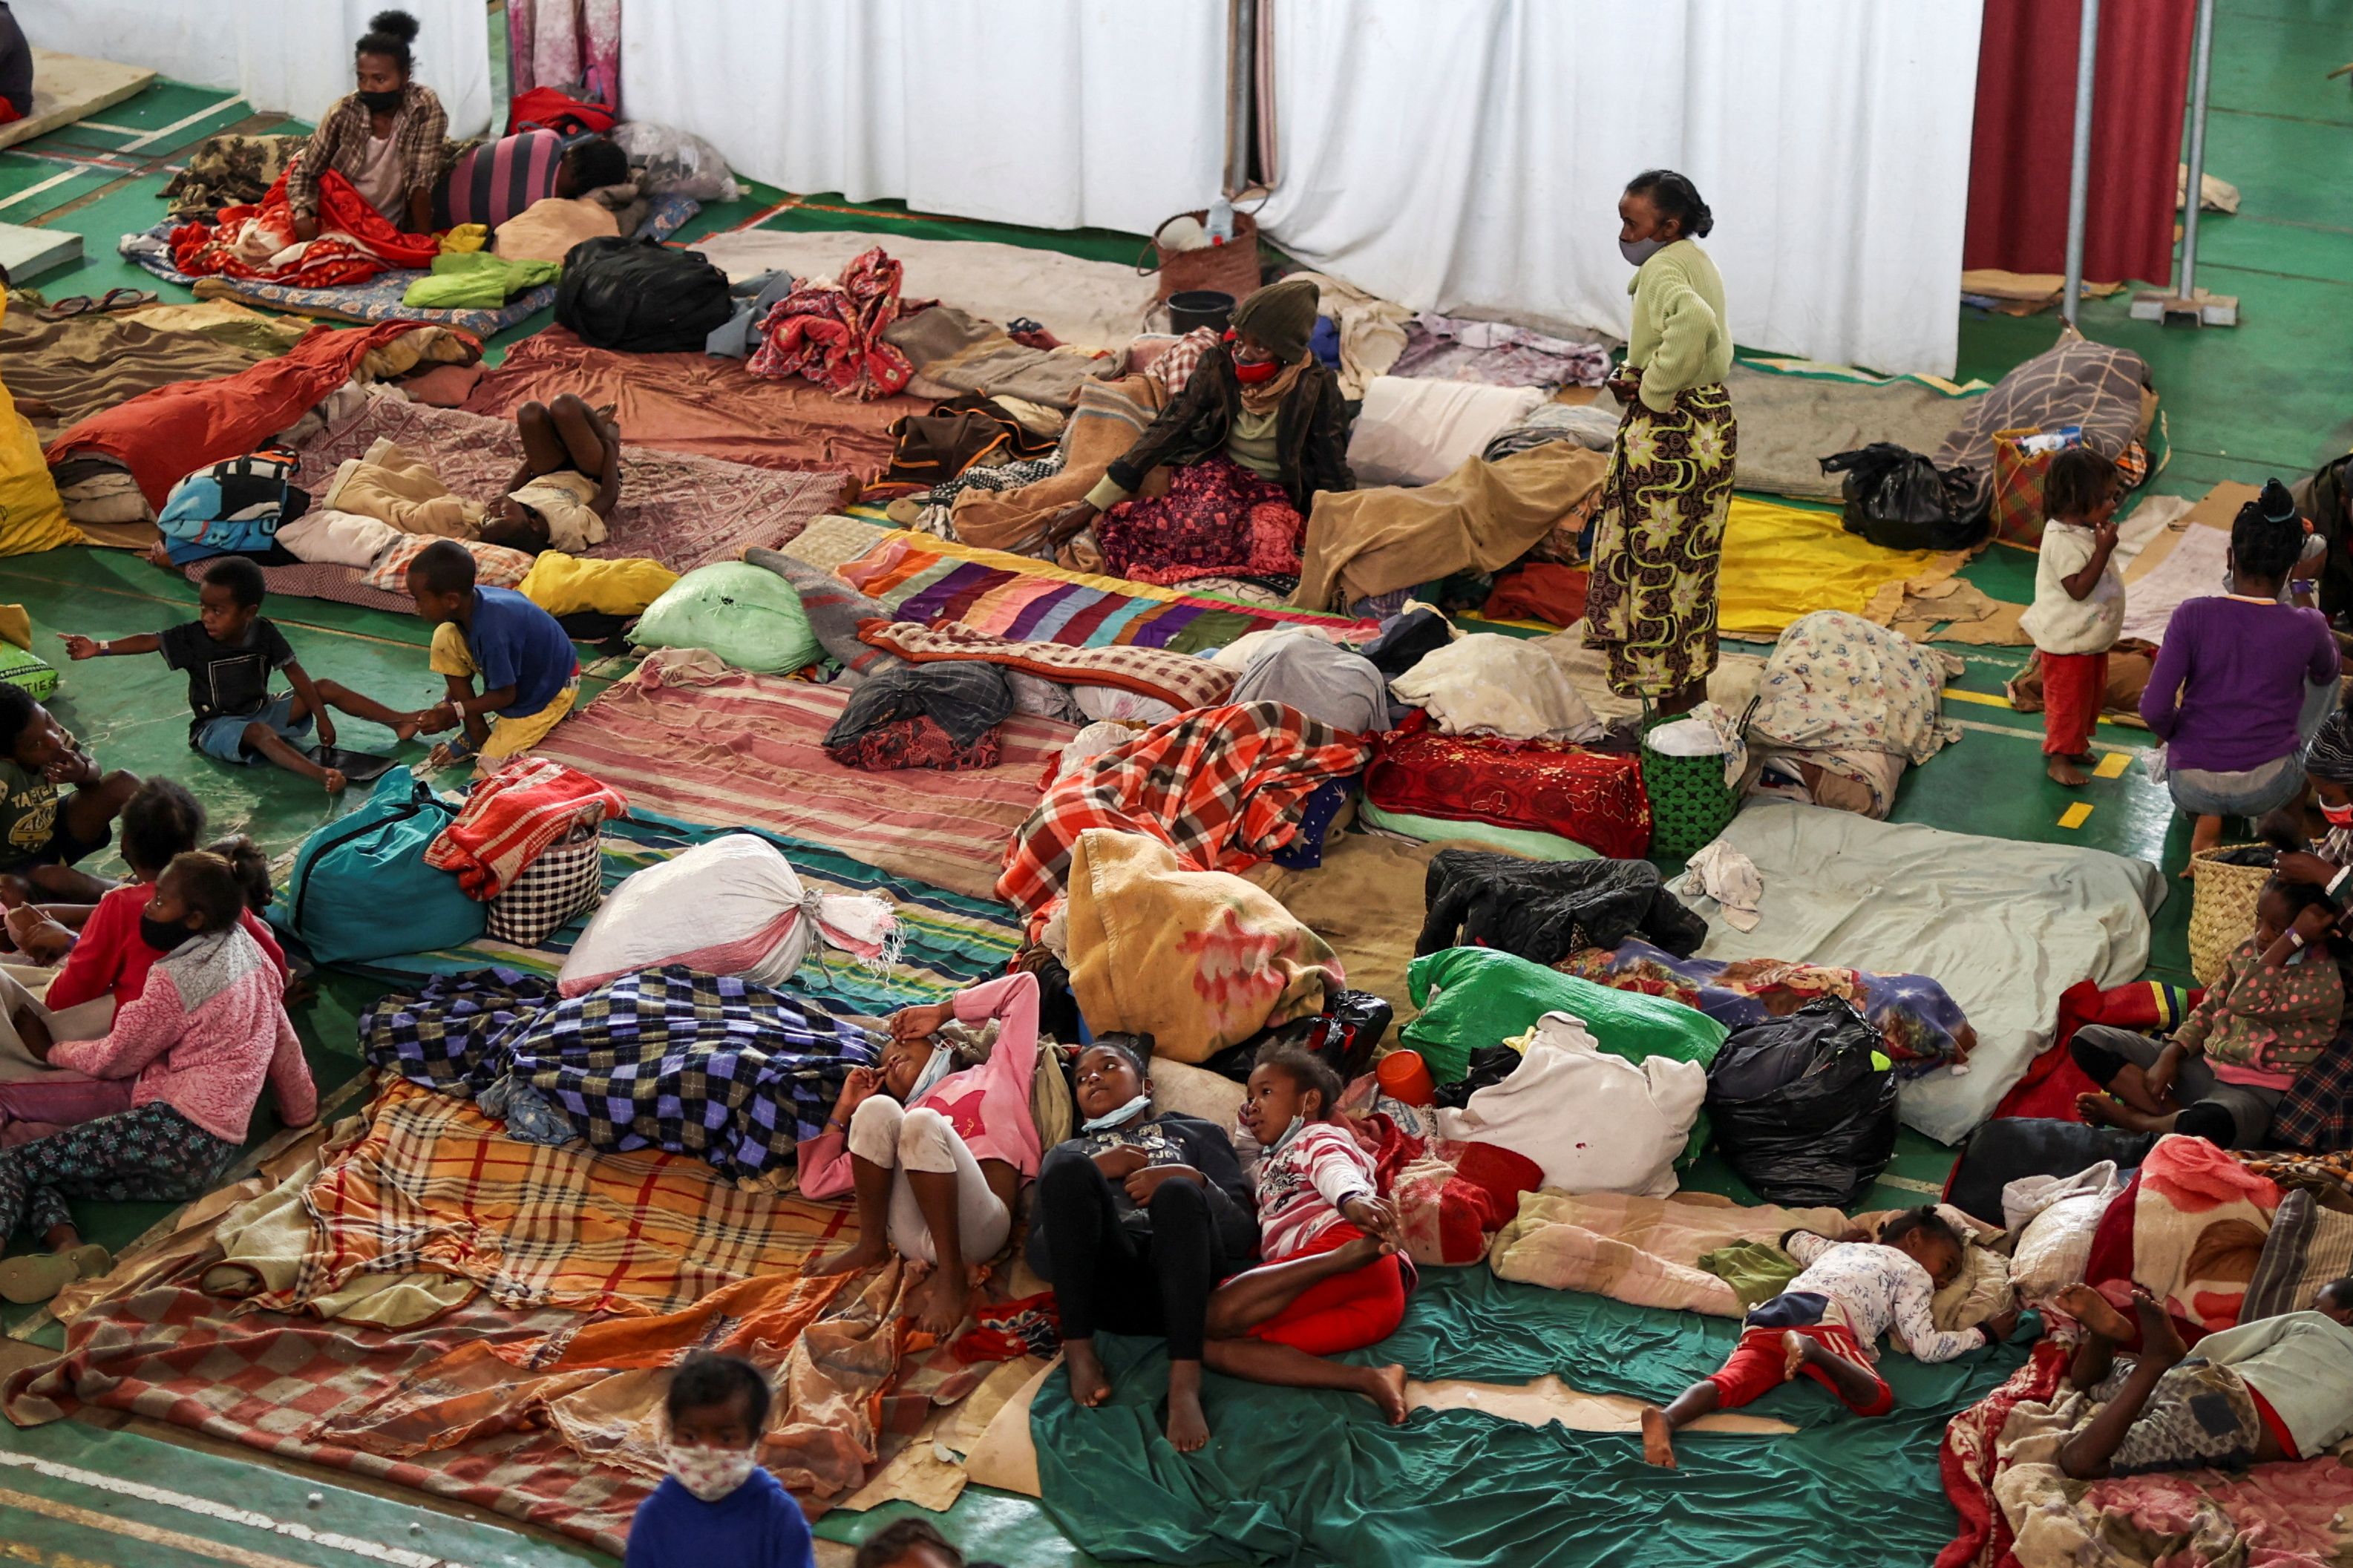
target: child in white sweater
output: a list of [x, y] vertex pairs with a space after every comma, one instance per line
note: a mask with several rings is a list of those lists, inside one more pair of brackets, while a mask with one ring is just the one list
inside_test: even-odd
[[2034, 600], [2020, 623], [2038, 651], [2042, 676], [2047, 776], [2066, 787], [2080, 787], [2087, 781], [2081, 765], [2093, 762], [2092, 738], [2105, 699], [2107, 656], [2121, 632], [2126, 605], [2124, 585], [2111, 561], [2117, 541], [2118, 489], [2114, 463], [2086, 447], [2066, 447], [2052, 459], [2043, 493], [2049, 515], [2041, 543]]

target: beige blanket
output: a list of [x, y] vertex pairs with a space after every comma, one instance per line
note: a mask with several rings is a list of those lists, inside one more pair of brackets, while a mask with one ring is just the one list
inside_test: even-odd
[[1498, 1231], [1487, 1254], [1490, 1266], [1503, 1279], [1598, 1294], [1635, 1304], [1739, 1318], [1745, 1310], [1729, 1282], [1697, 1267], [1701, 1256], [1742, 1240], [1772, 1243], [1793, 1226], [1840, 1235], [1850, 1221], [1838, 1210], [1827, 1208], [1742, 1207], [1715, 1194], [1682, 1193], [1664, 1199], [1613, 1194], [1576, 1194], [1549, 1189], [1523, 1194], [1519, 1214]]
[[[1082, 386], [1064, 442], [1062, 469], [1054, 476], [1008, 492], [970, 489], [958, 493], [950, 513], [955, 537], [965, 543], [1018, 553], [1041, 553], [1046, 524], [1081, 500], [1102, 479], [1110, 463], [1123, 456], [1166, 403], [1166, 389], [1150, 377], [1139, 375]], [[1147, 498], [1165, 493], [1168, 476], [1164, 468], [1147, 474], [1142, 494]]]

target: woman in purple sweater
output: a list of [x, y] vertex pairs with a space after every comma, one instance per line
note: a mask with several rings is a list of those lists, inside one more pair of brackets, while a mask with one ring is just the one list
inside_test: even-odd
[[2338, 647], [2320, 611], [2283, 603], [2281, 591], [2305, 547], [2305, 529], [2284, 488], [2274, 479], [2234, 519], [2230, 551], [2232, 593], [2184, 601], [2173, 613], [2140, 706], [2142, 719], [2165, 744], [2168, 782], [2175, 804], [2196, 819], [2192, 854], [2219, 843], [2224, 816], [2255, 817], [2294, 800], [2304, 784], [2303, 752], [2312, 735], [2336, 703], [2339, 668]]

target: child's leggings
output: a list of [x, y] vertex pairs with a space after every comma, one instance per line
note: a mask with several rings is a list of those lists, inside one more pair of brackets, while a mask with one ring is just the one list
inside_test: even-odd
[[2041, 657], [2045, 711], [2045, 755], [2078, 756], [2089, 752], [2105, 694], [2107, 657], [2105, 653], [2070, 655], [2042, 653]]
[[198, 1127], [168, 1104], [159, 1101], [69, 1128], [53, 1135], [0, 1152], [0, 1245], [22, 1226], [37, 1241], [54, 1226], [71, 1224], [69, 1197], [112, 1201], [183, 1201], [201, 1195], [226, 1167], [239, 1147]]

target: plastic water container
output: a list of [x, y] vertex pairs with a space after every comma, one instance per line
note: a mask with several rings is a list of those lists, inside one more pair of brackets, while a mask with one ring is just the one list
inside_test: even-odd
[[1234, 210], [1230, 201], [1221, 195], [1212, 204], [1206, 227], [1212, 247], [1223, 246], [1231, 240], [1235, 231]]

